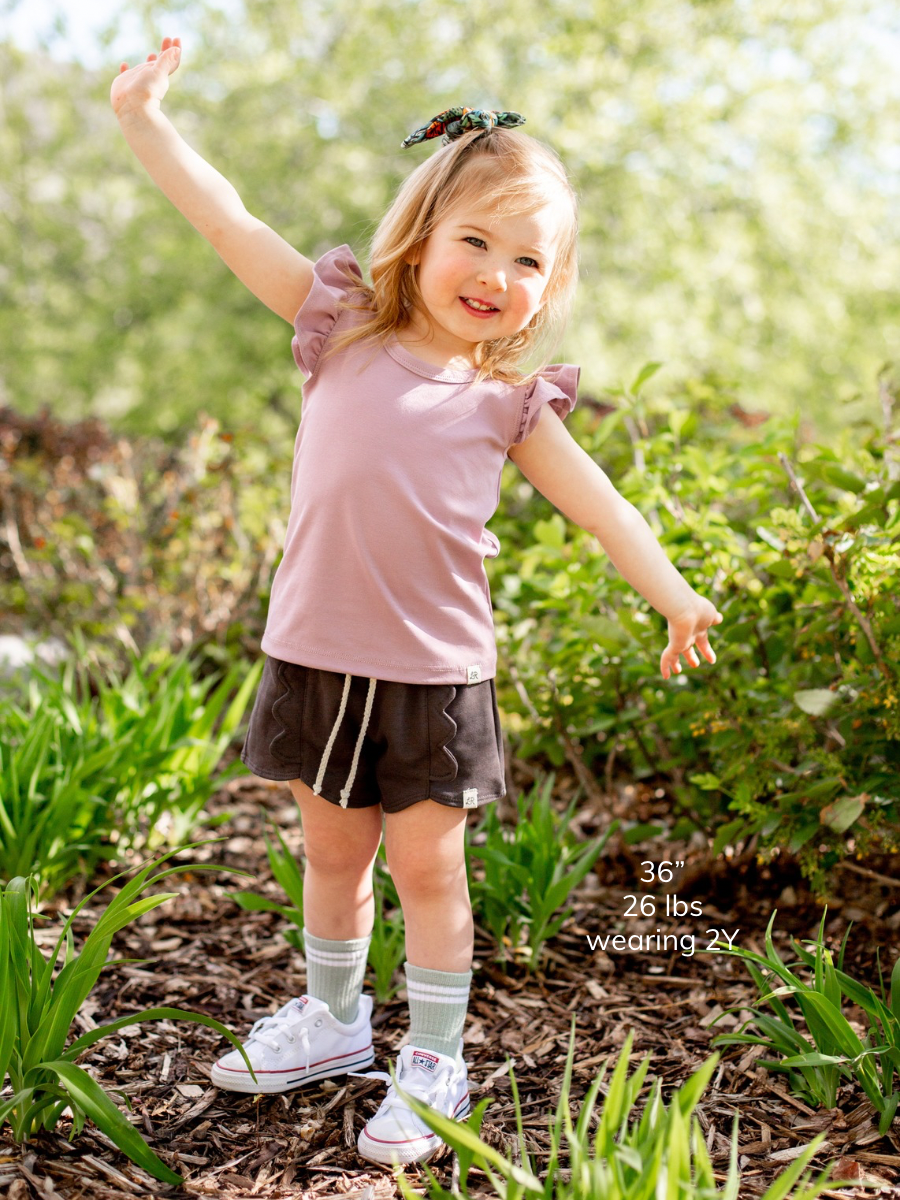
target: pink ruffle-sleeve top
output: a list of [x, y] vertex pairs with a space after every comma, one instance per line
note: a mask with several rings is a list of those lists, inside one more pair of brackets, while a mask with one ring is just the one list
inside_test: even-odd
[[358, 264], [347, 246], [327, 252], [316, 265], [314, 286], [295, 319], [294, 358], [306, 378], [292, 473], [290, 514], [283, 556], [275, 574], [262, 650], [271, 656], [315, 668], [408, 683], [467, 684], [493, 677], [497, 666], [491, 603], [483, 559], [499, 554], [499, 540], [485, 527], [498, 506], [501, 474], [508, 447], [527, 438], [546, 402], [563, 418], [574, 408], [579, 369], [555, 364], [529, 385], [513, 385], [489, 379], [475, 383], [476, 371], [443, 369], [416, 358], [393, 339], [382, 345], [363, 341], [337, 354], [322, 354], [331, 335], [361, 318], [351, 310], [337, 307], [347, 296], [349, 275], [360, 276]]

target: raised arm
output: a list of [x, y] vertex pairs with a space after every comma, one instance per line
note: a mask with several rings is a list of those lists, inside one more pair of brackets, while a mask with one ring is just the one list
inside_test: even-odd
[[164, 38], [159, 55], [150, 54], [147, 61], [130, 69], [124, 62], [111, 88], [111, 102], [126, 140], [159, 188], [211, 245], [236, 276], [268, 307], [291, 323], [313, 284], [313, 264], [263, 222], [247, 212], [235, 188], [181, 138], [159, 106], [168, 89], [169, 75], [177, 69], [181, 55], [180, 39]]
[[535, 429], [523, 443], [510, 447], [508, 454], [531, 483], [565, 515], [596, 537], [621, 575], [668, 621], [669, 642], [659, 661], [664, 678], [681, 671], [680, 654], [693, 667], [700, 665], [697, 650], [711, 663], [716, 659], [709, 642], [708, 629], [723, 620], [713, 604], [694, 590], [670, 561], [641, 513], [619, 493], [604, 472], [570, 435], [551, 407], [545, 404]]

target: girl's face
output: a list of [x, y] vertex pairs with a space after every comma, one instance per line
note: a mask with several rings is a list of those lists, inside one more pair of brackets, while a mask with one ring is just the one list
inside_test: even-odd
[[447, 214], [409, 260], [418, 264], [417, 281], [425, 312], [414, 312], [413, 329], [426, 340], [429, 357], [443, 366], [462, 356], [469, 363], [477, 343], [513, 335], [526, 327], [544, 303], [544, 294], [554, 266], [554, 246], [557, 224], [551, 205], [530, 214], [498, 214], [496, 203], [470, 203]]

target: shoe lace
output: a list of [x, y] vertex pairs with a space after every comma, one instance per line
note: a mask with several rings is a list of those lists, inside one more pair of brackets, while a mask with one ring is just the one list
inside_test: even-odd
[[261, 1019], [252, 1026], [248, 1039], [257, 1041], [277, 1052], [281, 1052], [282, 1048], [279, 1038], [284, 1037], [290, 1044], [299, 1039], [306, 1056], [305, 1070], [309, 1070], [311, 1051], [309, 1032], [305, 1025], [296, 1026], [288, 1017], [275, 1015]]
[[403, 1074], [395, 1080], [386, 1072], [375, 1071], [364, 1073], [352, 1072], [348, 1073], [361, 1078], [378, 1079], [388, 1083], [388, 1090], [382, 1103], [379, 1107], [377, 1115], [384, 1115], [393, 1107], [405, 1107], [404, 1102], [395, 1089], [395, 1084], [401, 1088], [406, 1094], [432, 1107], [438, 1107], [444, 1099], [450, 1087], [451, 1080], [450, 1073], [445, 1071], [437, 1080], [422, 1079], [418, 1081], [406, 1080]]

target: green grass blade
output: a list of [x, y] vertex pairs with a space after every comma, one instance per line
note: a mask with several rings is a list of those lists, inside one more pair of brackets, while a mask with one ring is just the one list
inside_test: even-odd
[[255, 1082], [256, 1077], [246, 1053], [239, 1039], [217, 1020], [207, 1015], [169, 1007], [153, 1007], [134, 1013], [98, 1027], [85, 1033], [70, 1045], [62, 1056], [63, 1060], [73, 1060], [85, 1050], [98, 1041], [123, 1027], [139, 1023], [145, 1020], [161, 1019], [185, 1020], [213, 1029], [240, 1051]]
[[404, 1092], [395, 1082], [395, 1090], [404, 1102], [449, 1146], [455, 1149], [462, 1147], [468, 1150], [479, 1165], [491, 1165], [501, 1172], [504, 1178], [513, 1181], [528, 1190], [539, 1194], [544, 1192], [539, 1180], [530, 1172], [512, 1163], [498, 1151], [484, 1142], [467, 1124], [455, 1121]]
[[[819, 1134], [774, 1182], [760, 1200], [784, 1200], [790, 1193], [824, 1139], [825, 1134]], [[797, 1200], [818, 1195], [827, 1186], [832, 1187], [836, 1181], [827, 1179], [831, 1169], [827, 1169], [818, 1178], [812, 1186], [812, 1190], [805, 1190]]]
[[292, 905], [302, 914], [303, 908], [303, 874], [295, 857], [289, 849], [280, 830], [276, 825], [275, 829], [281, 848], [279, 853], [265, 833], [264, 836], [268, 858], [273, 875], [290, 900]]
[[101, 1131], [108, 1137], [132, 1160], [154, 1177], [167, 1184], [178, 1185], [183, 1182], [182, 1178], [165, 1165], [102, 1089], [85, 1071], [72, 1063], [59, 1060], [43, 1064], [44, 1069], [54, 1072], [59, 1078], [65, 1090], [74, 1102], [79, 1105]]

